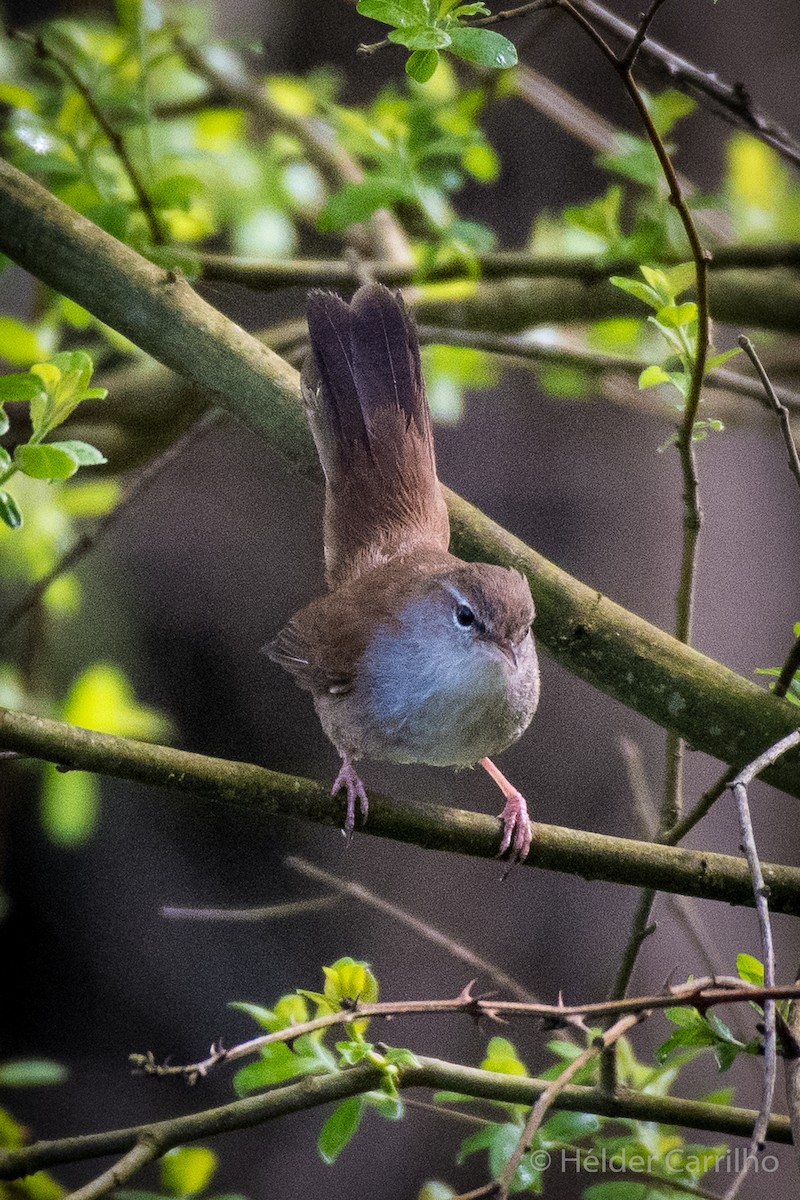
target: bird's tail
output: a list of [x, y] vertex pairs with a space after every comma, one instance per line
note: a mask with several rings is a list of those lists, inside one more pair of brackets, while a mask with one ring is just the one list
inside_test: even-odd
[[302, 372], [303, 393], [311, 429], [326, 478], [325, 548], [328, 582], [332, 587], [378, 564], [413, 551], [447, 549], [450, 534], [447, 513], [436, 470], [431, 420], [421, 372], [417, 334], [401, 298], [379, 284], [370, 284], [358, 289], [350, 305], [332, 293], [314, 291], [308, 298], [308, 320], [312, 349]]

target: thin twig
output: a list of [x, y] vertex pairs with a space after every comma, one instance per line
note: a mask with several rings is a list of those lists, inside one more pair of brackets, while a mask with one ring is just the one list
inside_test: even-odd
[[138, 1141], [111, 1167], [88, 1183], [64, 1196], [64, 1200], [97, 1200], [128, 1180], [146, 1165], [161, 1155], [163, 1149], [155, 1139], [143, 1134]]
[[341, 896], [336, 894], [299, 901], [243, 909], [223, 908], [207, 908], [168, 906], [163, 906], [160, 911], [162, 916], [169, 919], [209, 922], [249, 922], [256, 923], [295, 917], [335, 906], [340, 902]]
[[[800, 729], [776, 743], [740, 772], [732, 782], [731, 786], [737, 805], [742, 845], [751, 875], [761, 940], [765, 987], [771, 987], [775, 979], [775, 959], [768, 903], [769, 889], [766, 885], [755, 841], [748, 800], [747, 788], [758, 774], [789, 750], [800, 744]], [[776, 1011], [774, 998], [765, 998], [763, 1005], [764, 1051], [764, 1065], [762, 1093], [758, 1119], [755, 1124], [743, 1165], [725, 1195], [724, 1200], [734, 1200], [759, 1154], [764, 1149], [766, 1130], [772, 1109], [777, 1069]]]
[[284, 861], [287, 867], [305, 876], [336, 890], [340, 895], [352, 898], [410, 928], [419, 936], [443, 949], [453, 957], [492, 981], [495, 985], [524, 1002], [538, 1003], [537, 997], [501, 968], [435, 927], [388, 901], [373, 891], [354, 881], [344, 879], [311, 863], [299, 856], [288, 856]]
[[800, 460], [792, 432], [789, 413], [786, 407], [780, 401], [753, 344], [748, 337], [742, 335], [737, 339], [739, 345], [751, 361], [758, 375], [771, 406], [778, 416], [785, 445], [787, 450], [789, 465], [797, 483], [800, 485]]
[[42, 38], [17, 29], [9, 29], [8, 37], [23, 43], [30, 47], [41, 60], [55, 64], [79, 94], [110, 144], [130, 182], [140, 208], [149, 228], [151, 240], [157, 245], [163, 245], [166, 239], [164, 230], [144, 182], [127, 149], [123, 136], [109, 120], [88, 86], [68, 58], [55, 49]]
[[362, 1003], [355, 997], [342, 1009], [254, 1037], [230, 1047], [215, 1042], [205, 1058], [187, 1064], [159, 1063], [151, 1052], [135, 1053], [129, 1056], [136, 1073], [159, 1078], [180, 1077], [192, 1084], [205, 1077], [219, 1064], [249, 1057], [276, 1043], [292, 1043], [301, 1037], [334, 1027], [372, 1018], [386, 1019], [419, 1014], [434, 1016], [466, 1014], [473, 1018], [497, 1022], [513, 1017], [543, 1021], [549, 1026], [559, 1027], [571, 1017], [598, 1018], [638, 1015], [659, 1009], [690, 1005], [703, 1012], [716, 1005], [763, 1001], [767, 998], [793, 999], [800, 997], [800, 983], [758, 987], [733, 976], [709, 977], [673, 986], [665, 992], [652, 995], [573, 1005], [504, 1000], [475, 996], [472, 991], [473, 980], [454, 998]]
[[613, 1052], [617, 1041], [633, 1027], [651, 1014], [646, 1009], [634, 1014], [626, 1014], [600, 1035], [579, 1055], [570, 1062], [563, 1071], [540, 1096], [531, 1110], [516, 1148], [505, 1166], [496, 1187], [497, 1200], [507, 1200], [517, 1170], [524, 1156], [529, 1150], [546, 1114], [561, 1091], [579, 1071], [601, 1054]]
[[[710, 318], [708, 280], [708, 255], [703, 246], [672, 161], [632, 73], [633, 62], [660, 3], [652, 3], [642, 19], [643, 33], [634, 30], [627, 52], [617, 55], [583, 12], [568, 0], [561, 0], [560, 6], [587, 34], [617, 73], [638, 114], [668, 186], [670, 202], [679, 216], [689, 245], [694, 266], [698, 315], [691, 379], [676, 439], [683, 481], [683, 539], [676, 605], [676, 638], [688, 644], [691, 640], [697, 545], [702, 518], [693, 438], [694, 426], [700, 401], [710, 337]], [[663, 832], [673, 827], [681, 816], [684, 752], [684, 742], [679, 733], [669, 728], [667, 735], [665, 784], [658, 831]], [[650, 917], [656, 893], [655, 889], [646, 889], [641, 895], [612, 994], [615, 998], [623, 996], [628, 987], [641, 946], [654, 929]], [[613, 1091], [616, 1071], [615, 1058], [607, 1053], [603, 1058], [602, 1072], [604, 1085]]]
[[651, 0], [649, 7], [642, 17], [632, 36], [628, 47], [619, 58], [620, 65], [627, 70], [631, 70], [635, 64], [637, 56], [646, 38], [653, 20], [665, 0]]
[[[754, 105], [747, 87], [739, 82], [730, 84], [720, 79], [716, 73], [703, 70], [651, 38], [647, 38], [639, 51], [639, 61], [674, 87], [686, 92], [719, 117], [771, 146], [783, 157], [796, 166], [800, 166], [800, 145], [794, 137]], [[613, 36], [628, 42], [635, 35], [636, 27], [613, 14], [594, 0], [576, 0], [582, 11]]]

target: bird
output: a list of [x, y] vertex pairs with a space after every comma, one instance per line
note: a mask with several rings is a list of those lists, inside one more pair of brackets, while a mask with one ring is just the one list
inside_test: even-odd
[[330, 291], [314, 290], [308, 296], [307, 315], [311, 349], [300, 374], [305, 411], [325, 477], [324, 551], [327, 591], [296, 613], [263, 650], [312, 696], [322, 728], [342, 759], [331, 793], [347, 792], [343, 831], [348, 845], [354, 832], [356, 804], [366, 822], [369, 798], [355, 765], [361, 759], [461, 768], [482, 765], [505, 797], [499, 853], [513, 863], [527, 858], [533, 837], [526, 800], [491, 760], [522, 736], [537, 709], [540, 691], [538, 661], [531, 629], [535, 609], [528, 581], [519, 571], [494, 564], [465, 562], [449, 552], [449, 518], [436, 467], [432, 422], [422, 373], [417, 331], [400, 294], [374, 282], [357, 289], [350, 303]]

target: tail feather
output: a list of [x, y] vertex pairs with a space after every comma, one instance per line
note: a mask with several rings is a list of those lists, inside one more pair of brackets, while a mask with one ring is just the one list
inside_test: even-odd
[[436, 472], [431, 421], [422, 377], [417, 336], [401, 299], [380, 285], [367, 285], [357, 292], [350, 306], [331, 293], [315, 292], [309, 296], [308, 316], [313, 352], [303, 369], [303, 389], [311, 428], [326, 477], [326, 561], [329, 583], [333, 586], [391, 558], [419, 549], [447, 549], [450, 527]]

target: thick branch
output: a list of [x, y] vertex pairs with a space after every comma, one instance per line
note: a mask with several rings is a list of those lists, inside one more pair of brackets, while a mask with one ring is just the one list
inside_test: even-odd
[[[338, 826], [342, 818], [342, 804], [330, 795], [328, 788], [310, 780], [276, 773], [257, 766], [209, 757], [78, 728], [65, 723], [0, 708], [0, 746], [73, 769], [86, 770], [250, 808], [260, 816], [272, 815]], [[668, 846], [534, 823], [534, 842], [526, 865], [575, 875], [752, 906], [753, 900], [747, 863], [736, 857]], [[386, 796], [371, 793], [368, 833], [431, 848], [495, 859], [500, 837], [500, 818], [427, 803], [399, 803]], [[764, 864], [773, 911], [800, 915], [800, 868]]]
[[[164, 1148], [233, 1130], [251, 1127], [282, 1115], [317, 1107], [377, 1088], [381, 1077], [380, 1069], [365, 1063], [338, 1073], [308, 1077], [220, 1107], [147, 1125], [34, 1144], [0, 1155], [0, 1179], [12, 1179], [60, 1164], [125, 1153], [148, 1135]], [[752, 1110], [622, 1090], [612, 1096], [600, 1089], [573, 1085], [564, 1088], [555, 1100], [554, 1107], [571, 1111], [596, 1113], [614, 1118], [631, 1118], [746, 1137], [750, 1134], [757, 1114]], [[452, 1090], [470, 1096], [532, 1106], [549, 1085], [547, 1081], [480, 1070], [431, 1058], [418, 1058], [418, 1067], [401, 1067], [397, 1075], [402, 1090], [417, 1087]], [[792, 1140], [788, 1116], [772, 1117], [768, 1133], [770, 1140], [786, 1144]]]
[[[196, 295], [181, 276], [158, 268], [72, 210], [6, 162], [0, 160], [0, 250], [189, 379], [250, 425], [300, 473], [319, 481], [320, 468], [302, 412], [297, 372]], [[686, 737], [693, 746], [740, 767], [796, 727], [796, 711], [789, 705], [679, 642], [563, 572], [463, 500], [448, 491], [454, 549], [464, 557], [515, 566], [529, 577], [538, 609], [536, 632], [540, 642], [566, 667], [654, 721]], [[794, 755], [771, 769], [767, 779], [800, 796], [800, 756]], [[426, 302], [427, 315], [438, 306]]]

